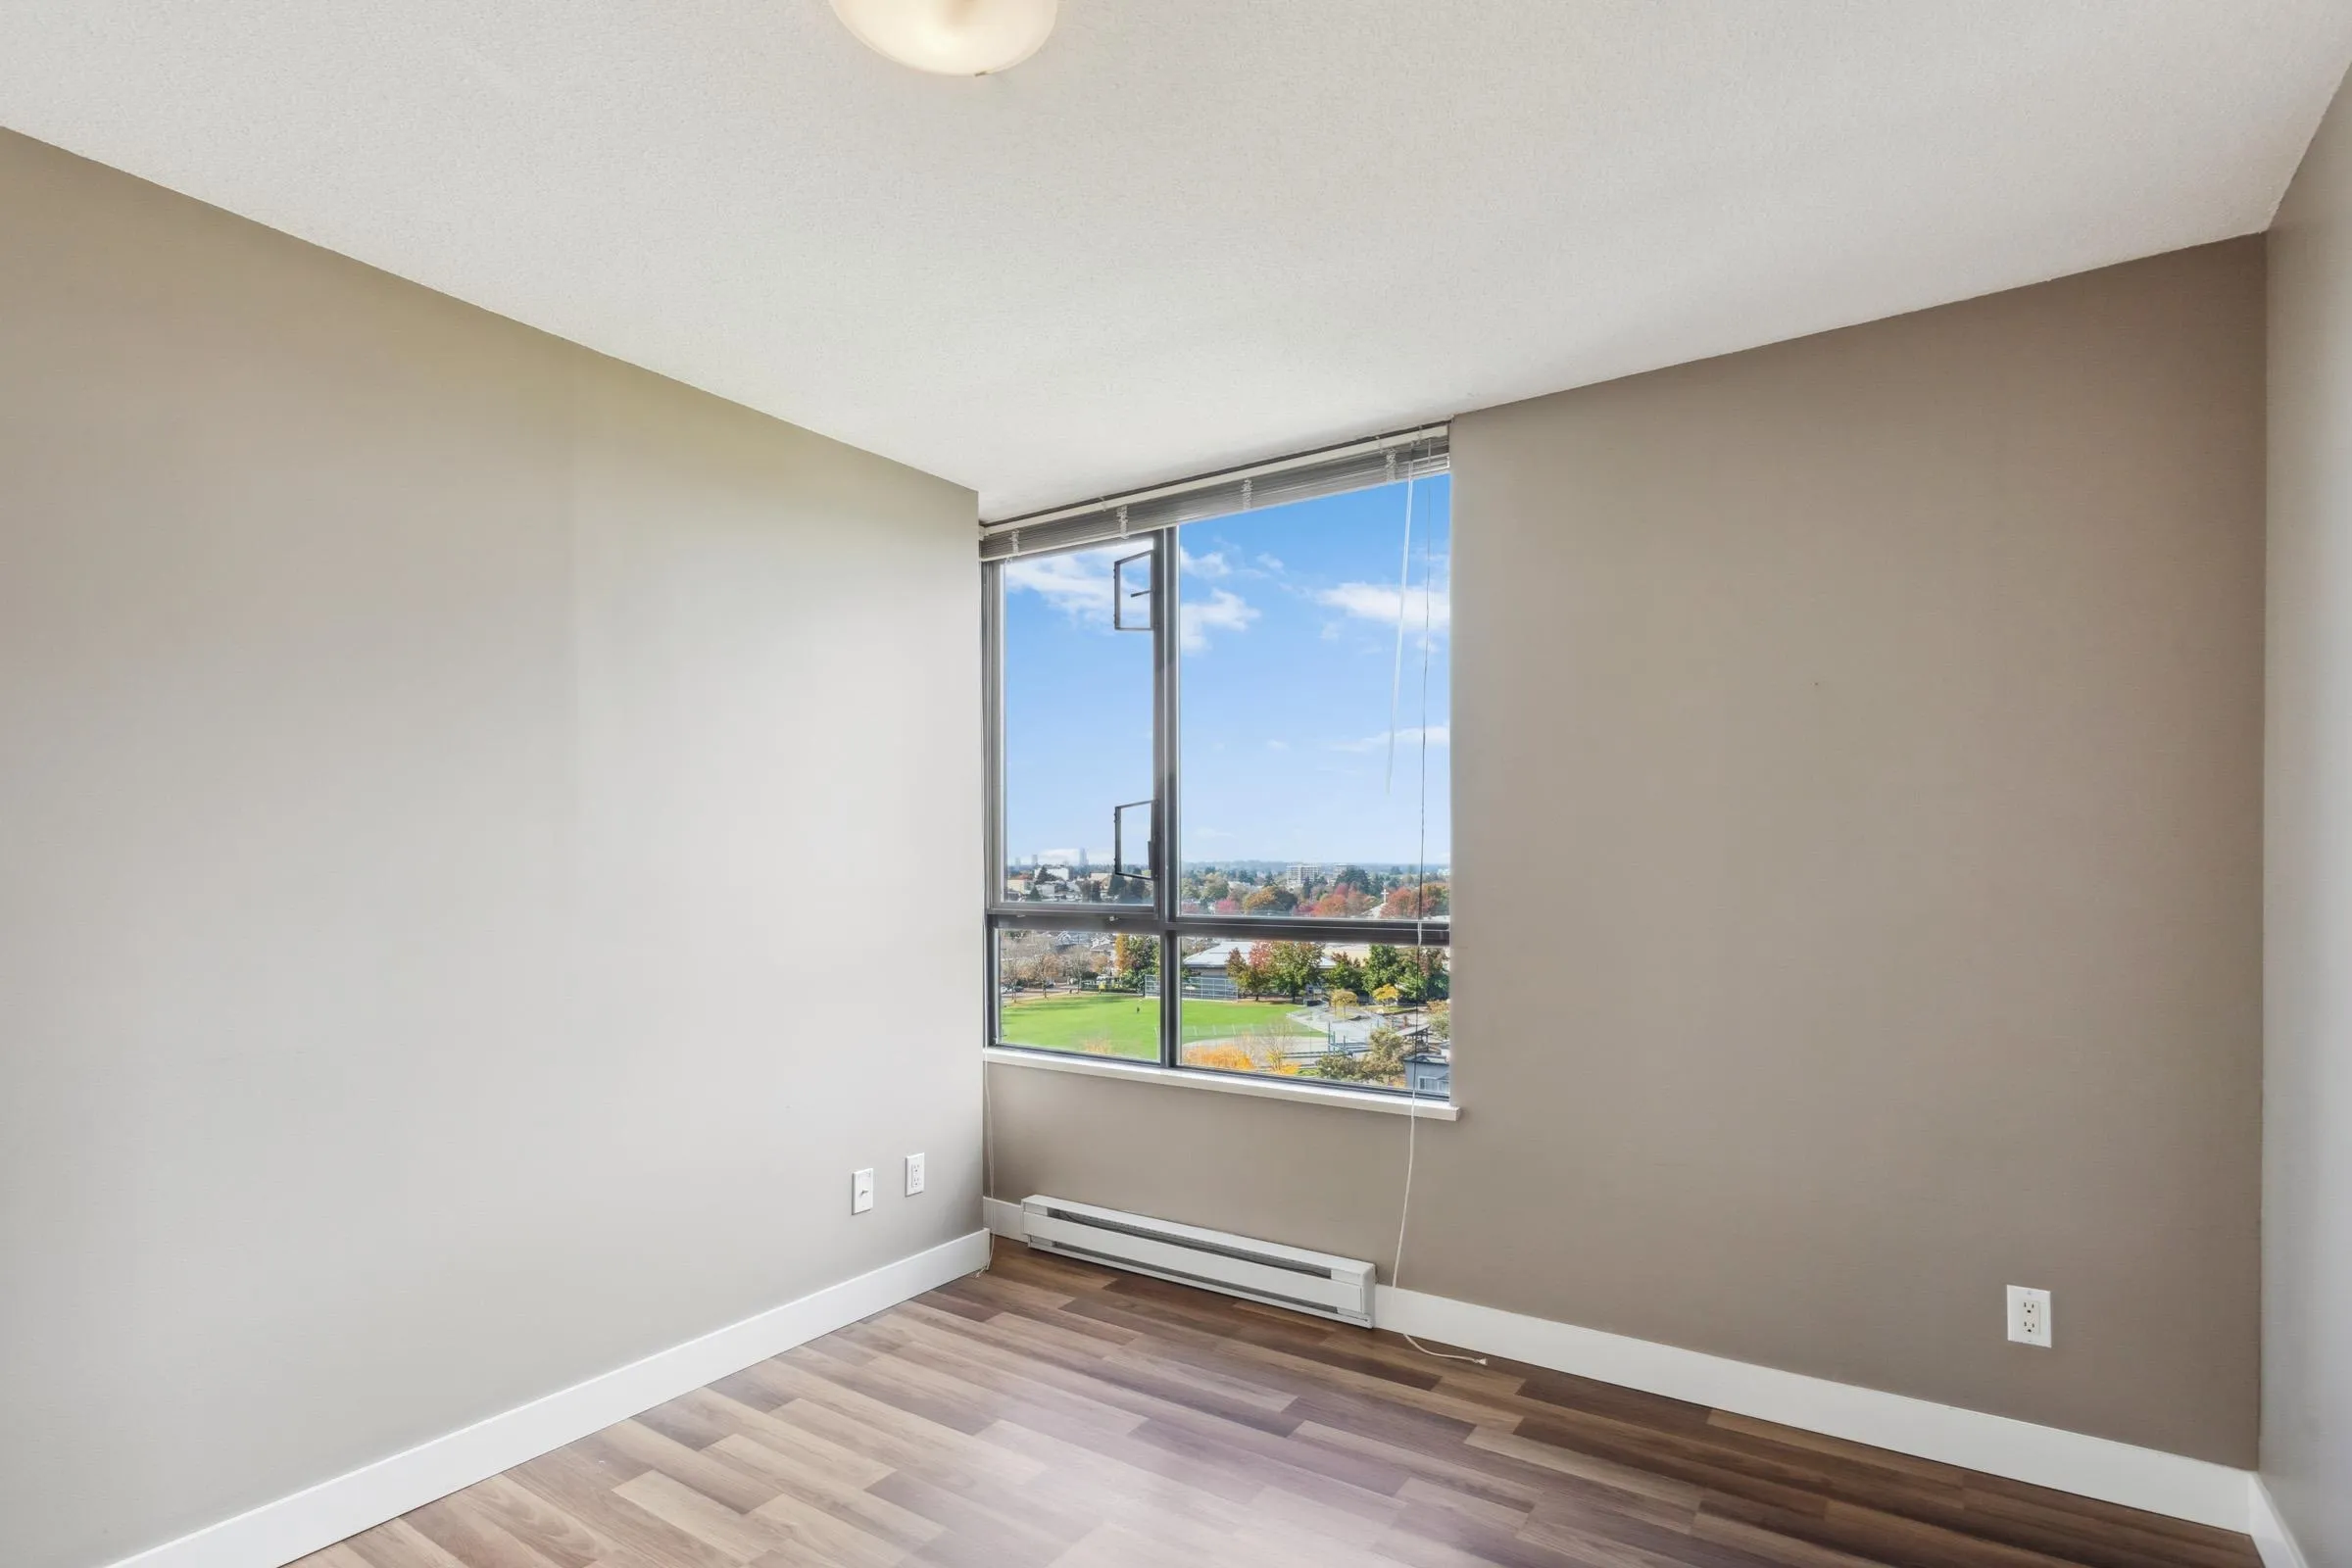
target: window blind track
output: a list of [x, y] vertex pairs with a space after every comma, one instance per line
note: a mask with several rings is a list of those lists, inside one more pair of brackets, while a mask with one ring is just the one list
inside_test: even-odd
[[1436, 423], [1073, 505], [982, 523], [979, 555], [983, 561], [998, 561], [1066, 549], [1171, 528], [1181, 523], [1448, 471], [1449, 424]]

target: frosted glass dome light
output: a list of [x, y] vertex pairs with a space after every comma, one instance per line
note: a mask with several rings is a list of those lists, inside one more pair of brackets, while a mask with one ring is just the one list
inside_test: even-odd
[[838, 19], [866, 45], [888, 58], [917, 70], [940, 74], [976, 75], [1003, 72], [1026, 60], [1042, 46], [1055, 24], [1058, 0], [830, 0]]

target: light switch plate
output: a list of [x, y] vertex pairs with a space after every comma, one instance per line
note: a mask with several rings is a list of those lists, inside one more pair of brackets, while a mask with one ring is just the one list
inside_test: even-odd
[[868, 1167], [853, 1172], [853, 1214], [862, 1213], [872, 1209], [874, 1201], [874, 1171]]

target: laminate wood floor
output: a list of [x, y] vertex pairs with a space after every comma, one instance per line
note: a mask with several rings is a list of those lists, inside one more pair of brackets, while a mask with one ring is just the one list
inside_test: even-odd
[[1885, 1564], [1910, 1568], [2260, 1568], [2247, 1539], [1519, 1364], [1473, 1365], [1424, 1357], [1396, 1339], [1059, 1259], [1000, 1241], [993, 1268], [741, 1372], [304, 1559], [303, 1568], [878, 1568], [901, 1563], [977, 1568], [1336, 1568], [1340, 1565], [1686, 1568]]

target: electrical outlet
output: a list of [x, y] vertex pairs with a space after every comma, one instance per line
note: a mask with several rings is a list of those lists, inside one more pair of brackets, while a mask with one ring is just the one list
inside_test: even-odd
[[906, 1194], [910, 1197], [921, 1194], [926, 1188], [925, 1154], [918, 1152], [907, 1155], [906, 1159]]
[[2011, 1285], [2007, 1290], [2008, 1313], [2008, 1340], [2044, 1348], [2052, 1346], [2051, 1315], [2051, 1293], [2045, 1290]]
[[855, 1171], [853, 1175], [853, 1200], [852, 1210], [854, 1214], [866, 1212], [874, 1206], [874, 1172], [870, 1167]]

